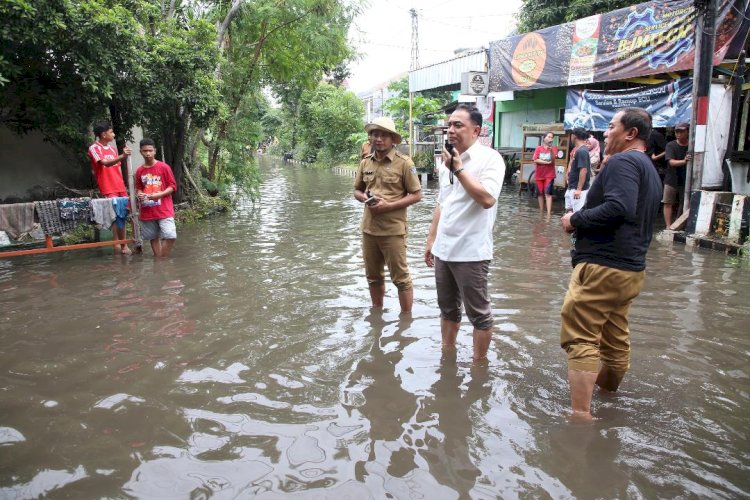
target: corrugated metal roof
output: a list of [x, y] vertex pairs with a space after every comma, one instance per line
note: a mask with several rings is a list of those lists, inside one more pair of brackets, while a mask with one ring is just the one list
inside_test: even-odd
[[437, 88], [461, 83], [461, 74], [465, 72], [474, 71], [479, 71], [484, 72], [488, 70], [488, 50], [481, 50], [475, 52], [466, 54], [447, 61], [438, 63], [409, 72], [409, 82], [410, 92], [415, 92]]

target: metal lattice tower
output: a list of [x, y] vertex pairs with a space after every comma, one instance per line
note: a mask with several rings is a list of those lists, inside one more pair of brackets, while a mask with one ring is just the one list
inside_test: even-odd
[[409, 11], [412, 18], [412, 28], [411, 51], [411, 63], [410, 70], [415, 70], [419, 68], [419, 64], [418, 29], [418, 20], [417, 11], [413, 8]]

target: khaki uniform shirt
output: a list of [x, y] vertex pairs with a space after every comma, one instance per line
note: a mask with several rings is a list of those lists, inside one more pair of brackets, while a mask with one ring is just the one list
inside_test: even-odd
[[[389, 202], [400, 200], [408, 194], [417, 192], [421, 190], [421, 184], [412, 160], [407, 156], [393, 148], [381, 162], [377, 160], [375, 154], [368, 155], [360, 163], [354, 183], [354, 189], [365, 192], [369, 190], [373, 194], [378, 196]], [[365, 233], [376, 236], [393, 236], [406, 234], [407, 230], [406, 218], [407, 212], [406, 207], [386, 213], [374, 216], [366, 206], [360, 229]]]
[[372, 154], [372, 146], [369, 141], [367, 141], [361, 146], [360, 155], [360, 159], [363, 159]]

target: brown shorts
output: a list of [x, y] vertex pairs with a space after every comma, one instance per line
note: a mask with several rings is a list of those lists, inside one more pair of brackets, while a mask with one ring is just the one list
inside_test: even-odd
[[443, 261], [435, 257], [435, 274], [438, 303], [441, 313], [441, 318], [457, 323], [461, 322], [461, 307], [463, 302], [467, 315], [474, 328], [481, 330], [488, 330], [492, 328], [493, 322], [492, 309], [488, 291], [488, 275], [490, 261], [462, 262], [455, 262]]
[[663, 195], [662, 204], [676, 204], [681, 203], [682, 197], [682, 193], [680, 189], [676, 187], [665, 184], [663, 190]]
[[412, 281], [407, 264], [406, 253], [406, 235], [390, 236], [374, 236], [363, 232], [362, 245], [367, 282], [371, 286], [383, 285], [385, 281], [384, 265], [388, 265], [391, 280], [400, 292], [412, 290]]
[[568, 353], [568, 365], [570, 369], [587, 372], [598, 372], [600, 361], [616, 374], [623, 375], [629, 367], [630, 359], [630, 347], [628, 321], [629, 306], [641, 291], [646, 271], [635, 272], [622, 270], [590, 263], [579, 263], [573, 271], [561, 311], [561, 345]]

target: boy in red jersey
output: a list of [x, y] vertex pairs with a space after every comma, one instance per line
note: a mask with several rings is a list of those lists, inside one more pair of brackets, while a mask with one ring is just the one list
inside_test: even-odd
[[156, 160], [155, 156], [156, 152], [154, 140], [145, 137], [140, 143], [140, 151], [145, 163], [138, 168], [135, 175], [136, 194], [141, 203], [141, 233], [144, 240], [149, 240], [155, 257], [168, 257], [176, 239], [176, 229], [174, 219], [174, 210], [172, 195], [178, 188], [170, 166], [163, 162]]
[[[128, 197], [121, 169], [121, 161], [131, 155], [131, 150], [125, 146], [122, 154], [118, 154], [117, 148], [113, 141], [115, 137], [112, 126], [109, 122], [96, 123], [93, 129], [96, 140], [88, 149], [92, 173], [96, 179], [101, 194], [107, 198], [122, 197]], [[123, 241], [126, 237], [125, 225], [121, 228], [113, 224], [112, 229], [115, 239]], [[127, 245], [114, 245], [115, 253], [120, 253], [128, 255], [132, 253]]]

